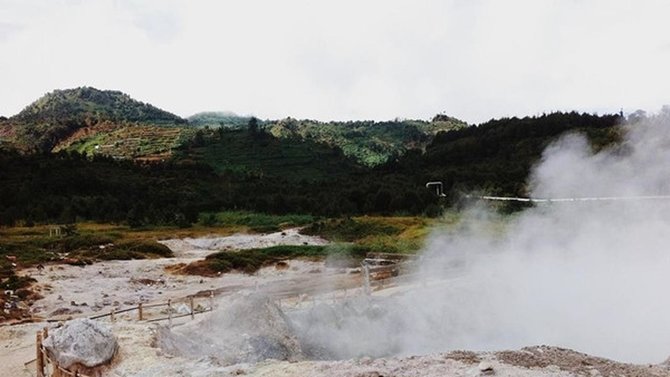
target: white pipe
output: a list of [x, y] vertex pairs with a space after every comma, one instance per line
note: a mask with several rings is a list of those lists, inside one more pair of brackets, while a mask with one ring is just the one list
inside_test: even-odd
[[538, 203], [561, 202], [571, 202], [594, 201], [619, 201], [642, 200], [670, 200], [670, 195], [640, 196], [625, 196], [603, 197], [587, 197], [565, 198], [536, 198], [514, 197], [484, 196], [478, 196], [466, 195], [467, 198], [471, 198], [494, 201], [508, 201], [529, 202]]

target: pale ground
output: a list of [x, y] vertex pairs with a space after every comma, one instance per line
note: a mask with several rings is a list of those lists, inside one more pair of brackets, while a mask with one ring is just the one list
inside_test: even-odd
[[188, 263], [221, 250], [235, 250], [256, 247], [265, 247], [277, 245], [326, 244], [322, 238], [299, 235], [296, 229], [264, 235], [237, 234], [227, 237], [209, 237], [197, 239], [167, 240], [161, 242], [173, 250], [176, 257], [162, 259], [101, 262], [88, 266], [53, 265], [40, 272], [35, 269], [26, 269], [23, 273], [33, 276], [38, 282], [36, 288], [44, 298], [36, 302], [31, 309], [33, 315], [45, 318], [60, 318], [88, 316], [108, 312], [113, 308], [117, 310], [143, 303], [166, 302], [169, 298], [174, 300], [208, 290], [233, 291], [259, 288], [269, 284], [274, 286], [293, 285], [301, 283], [313, 273], [326, 274], [335, 272], [325, 270], [322, 263], [303, 261], [291, 261], [287, 269], [279, 270], [272, 267], [263, 269], [254, 275], [231, 273], [214, 278], [169, 274], [163, 268], [180, 263]]
[[[60, 318], [88, 316], [136, 305], [139, 301], [152, 303], [181, 298], [203, 291], [215, 290], [218, 296], [260, 290], [283, 301], [284, 306], [310, 305], [310, 300], [336, 299], [349, 295], [361, 294], [361, 275], [349, 270], [326, 269], [323, 262], [291, 260], [286, 268], [267, 267], [252, 275], [230, 273], [214, 278], [169, 275], [164, 270], [165, 266], [193, 261], [217, 250], [230, 250], [286, 244], [325, 244], [322, 239], [300, 235], [296, 229], [268, 235], [238, 235], [197, 239], [169, 240], [162, 242], [175, 251], [175, 258], [168, 259], [106, 262], [84, 267], [64, 265], [47, 267], [41, 274], [32, 269], [24, 271], [37, 279], [43, 296], [33, 307], [35, 315], [52, 318], [59, 311], [63, 313]], [[670, 376], [670, 370], [663, 366], [632, 366], [556, 348], [532, 347], [517, 351], [497, 352], [456, 352], [412, 357], [331, 361], [309, 361], [291, 362], [270, 360], [254, 365], [242, 364], [225, 367], [213, 365], [206, 360], [191, 360], [167, 355], [152, 345], [156, 323], [140, 323], [121, 320], [112, 325], [121, 346], [113, 364], [102, 373], [106, 376], [212, 376], [329, 376], [352, 377], [405, 376], [470, 376], [490, 375], [480, 369], [491, 366], [495, 376], [561, 377], [574, 376], [626, 376], [649, 377]], [[43, 322], [0, 327], [0, 376], [34, 376], [34, 363], [23, 366], [35, 357], [35, 333], [43, 327], [57, 324]], [[406, 290], [408, 285], [374, 292], [375, 295], [389, 295]], [[200, 304], [207, 307], [208, 299], [201, 299]], [[174, 320], [176, 325], [189, 319]], [[137, 315], [132, 312], [120, 318]]]

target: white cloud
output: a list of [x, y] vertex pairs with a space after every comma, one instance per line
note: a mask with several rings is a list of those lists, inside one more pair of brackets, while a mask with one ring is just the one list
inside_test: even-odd
[[121, 90], [184, 116], [202, 110], [230, 110], [273, 118], [287, 116], [332, 119], [415, 117], [428, 118], [441, 110], [474, 123], [498, 116], [534, 114], [552, 110], [613, 111], [642, 108], [653, 110], [668, 102], [665, 90], [670, 84], [670, 77], [664, 74], [670, 60], [670, 31], [664, 19], [670, 5], [662, 1], [436, 1], [387, 0], [314, 2], [305, 0], [269, 1], [170, 0], [166, 1], [106, 0], [92, 1], [32, 1], [0, 0], [0, 114], [11, 115], [48, 90], [85, 85]]

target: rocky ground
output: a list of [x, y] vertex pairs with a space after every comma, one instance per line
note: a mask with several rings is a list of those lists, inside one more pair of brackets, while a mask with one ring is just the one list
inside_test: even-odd
[[213, 236], [194, 239], [178, 239], [161, 241], [173, 250], [175, 258], [120, 261], [107, 261], [85, 266], [76, 266], [60, 264], [47, 266], [43, 271], [32, 267], [21, 272], [38, 280], [33, 289], [43, 297], [32, 305], [30, 312], [35, 318], [66, 319], [72, 317], [89, 316], [108, 312], [113, 308], [117, 310], [143, 303], [164, 302], [170, 299], [176, 300], [190, 295], [213, 290], [219, 293], [232, 292], [248, 289], [257, 289], [266, 285], [281, 286], [292, 286], [301, 284], [318, 274], [337, 274], [338, 271], [325, 269], [322, 263], [296, 260], [281, 268], [265, 268], [254, 275], [231, 273], [212, 278], [196, 276], [176, 275], [166, 272], [166, 267], [181, 263], [188, 263], [220, 250], [234, 250], [278, 245], [323, 244], [327, 242], [322, 238], [300, 235], [296, 229], [262, 235], [238, 234], [226, 237]]
[[[106, 262], [84, 267], [60, 265], [48, 266], [44, 271], [30, 270], [23, 272], [35, 276], [43, 297], [32, 308], [34, 315], [65, 320], [70, 317], [90, 316], [142, 302], [157, 302], [184, 297], [202, 291], [216, 291], [219, 297], [213, 313], [200, 314], [193, 322], [189, 318], [174, 320], [174, 328], [168, 328], [165, 321], [157, 323], [139, 323], [123, 316], [111, 326], [120, 346], [112, 364], [97, 370], [104, 376], [259, 376], [328, 376], [351, 377], [406, 376], [536, 376], [541, 377], [586, 376], [620, 376], [651, 377], [670, 376], [670, 365], [632, 365], [596, 357], [557, 347], [537, 346], [515, 350], [495, 352], [456, 351], [418, 356], [364, 358], [348, 358], [344, 360], [314, 360], [315, 354], [304, 349], [304, 341], [295, 333], [303, 330], [291, 327], [283, 310], [305, 307], [318, 307], [318, 300], [339, 300], [362, 295], [361, 276], [353, 270], [327, 269], [323, 262], [291, 261], [287, 265], [266, 267], [254, 275], [232, 273], [213, 278], [171, 275], [165, 272], [165, 267], [203, 257], [215, 250], [273, 246], [285, 242], [291, 244], [323, 244], [324, 240], [300, 235], [296, 230], [268, 235], [240, 235], [164, 241], [175, 253], [175, 258], [168, 259]], [[0, 376], [34, 376], [35, 336], [41, 328], [58, 326], [56, 321], [0, 326]], [[408, 286], [390, 286], [383, 290], [373, 292], [373, 296], [385, 297], [406, 290]], [[263, 299], [251, 301], [251, 309], [241, 299], [264, 291]], [[217, 330], [223, 327], [229, 330], [225, 335]], [[255, 315], [245, 315], [250, 309]]]

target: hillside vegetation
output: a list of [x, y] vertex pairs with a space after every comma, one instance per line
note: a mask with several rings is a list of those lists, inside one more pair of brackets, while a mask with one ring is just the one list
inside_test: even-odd
[[376, 166], [398, 158], [410, 149], [423, 149], [431, 141], [434, 134], [441, 131], [457, 130], [468, 126], [463, 122], [457, 119], [444, 116], [437, 116], [430, 122], [415, 120], [401, 120], [383, 122], [363, 121], [341, 122], [321, 122], [309, 120], [297, 120], [289, 118], [275, 122], [271, 122], [266, 125], [267, 130], [276, 137], [319, 142], [340, 148], [346, 156], [353, 159], [366, 166]]
[[76, 89], [56, 90], [47, 94], [28, 106], [16, 115], [6, 120], [6, 124], [4, 133], [10, 135], [5, 138], [5, 142], [10, 142], [20, 150], [31, 152], [50, 152], [63, 140], [69, 137], [76, 131], [82, 128], [94, 126], [103, 123], [115, 125], [134, 125], [138, 124], [157, 125], [170, 125], [185, 124], [185, 120], [175, 115], [150, 105], [133, 99], [126, 94], [116, 91], [100, 90], [88, 87], [81, 87]]
[[173, 114], [151, 105], [133, 99], [128, 95], [119, 91], [105, 90], [100, 90], [90, 87], [80, 87], [74, 89], [58, 90], [48, 93], [25, 108], [19, 113], [10, 119], [14, 121], [26, 123], [41, 123], [71, 121], [90, 124], [103, 121], [122, 122], [159, 123], [176, 124], [185, 122], [185, 120]]
[[176, 153], [175, 160], [184, 162], [189, 161], [210, 166], [218, 173], [239, 174], [260, 177], [272, 177], [295, 181], [311, 182], [315, 180], [330, 180], [349, 175], [362, 169], [359, 165], [344, 156], [338, 148], [308, 140], [300, 140], [277, 138], [263, 131], [252, 132], [246, 129], [220, 129], [199, 130], [191, 143]]
[[[312, 149], [305, 143], [252, 134], [247, 130], [202, 132], [173, 159], [143, 167], [130, 162], [118, 161], [99, 156], [88, 159], [72, 153], [25, 155], [8, 152], [0, 153], [0, 224], [10, 225], [19, 222], [70, 222], [76, 219], [122, 222], [139, 226], [146, 224], [174, 224], [186, 226], [198, 220], [198, 213], [231, 210], [281, 214], [296, 213], [325, 216], [376, 214], [438, 215], [441, 207], [459, 202], [459, 194], [475, 191], [503, 195], [526, 195], [526, 181], [531, 168], [547, 145], [566, 132], [583, 132], [597, 149], [619, 142], [623, 130], [620, 116], [567, 113], [555, 113], [538, 117], [514, 118], [491, 121], [479, 126], [438, 133], [425, 152], [411, 151], [396, 160], [374, 168], [352, 165], [343, 155], [315, 144]], [[442, 200], [425, 188], [425, 182], [443, 180], [448, 197]]]
[[[322, 122], [289, 118], [277, 121], [261, 120], [228, 112], [202, 112], [185, 119], [132, 98], [123, 92], [82, 87], [74, 89], [56, 90], [45, 95], [11, 118], [0, 118], [0, 144], [30, 153], [58, 152], [62, 151], [75, 152], [91, 156], [98, 155], [146, 162], [163, 161], [174, 156], [176, 150], [186, 147], [203, 147], [201, 138], [215, 130], [243, 131], [252, 123], [256, 131], [273, 136], [282, 142], [270, 142], [265, 145], [280, 145], [281, 154], [274, 153], [277, 148], [270, 148], [264, 162], [257, 161], [242, 153], [235, 136], [229, 138], [231, 142], [210, 143], [195, 156], [181, 153], [176, 155], [213, 165], [217, 171], [228, 169], [236, 171], [272, 170], [281, 164], [267, 162], [271, 160], [282, 159], [290, 166], [309, 160], [324, 160], [323, 154], [336, 150], [342, 151], [336, 158], [346, 165], [351, 161], [364, 166], [373, 167], [398, 159], [408, 151], [425, 148], [437, 132], [459, 129], [467, 126], [464, 122], [444, 115], [438, 115], [430, 121], [410, 120], [399, 120], [384, 122], [363, 121], [345, 122]], [[301, 175], [306, 178], [312, 178], [309, 173]], [[325, 169], [317, 169], [316, 175]], [[334, 160], [326, 156], [325, 161]]]
[[205, 126], [213, 128], [219, 127], [228, 128], [246, 128], [251, 118], [250, 116], [240, 116], [231, 112], [200, 112], [187, 118], [189, 125], [197, 127], [205, 127]]
[[[201, 212], [248, 211], [283, 215], [296, 213], [315, 216], [364, 215], [438, 215], [443, 207], [458, 203], [462, 194], [474, 191], [502, 195], [527, 195], [527, 177], [546, 146], [566, 132], [584, 133], [596, 149], [605, 148], [621, 140], [623, 118], [617, 115], [555, 113], [532, 117], [493, 120], [477, 126], [469, 126], [445, 115], [438, 115], [430, 121], [348, 122], [323, 122], [288, 119], [274, 122], [250, 118], [246, 126], [230, 127], [193, 126], [176, 116], [135, 100], [119, 92], [78, 88], [50, 93], [11, 118], [0, 118], [0, 225], [58, 222], [65, 223], [80, 220], [123, 222], [135, 227], [151, 224], [188, 226], [197, 221]], [[443, 180], [448, 198], [440, 199], [424, 188], [425, 182]], [[200, 115], [201, 122], [210, 122], [221, 114]]]

